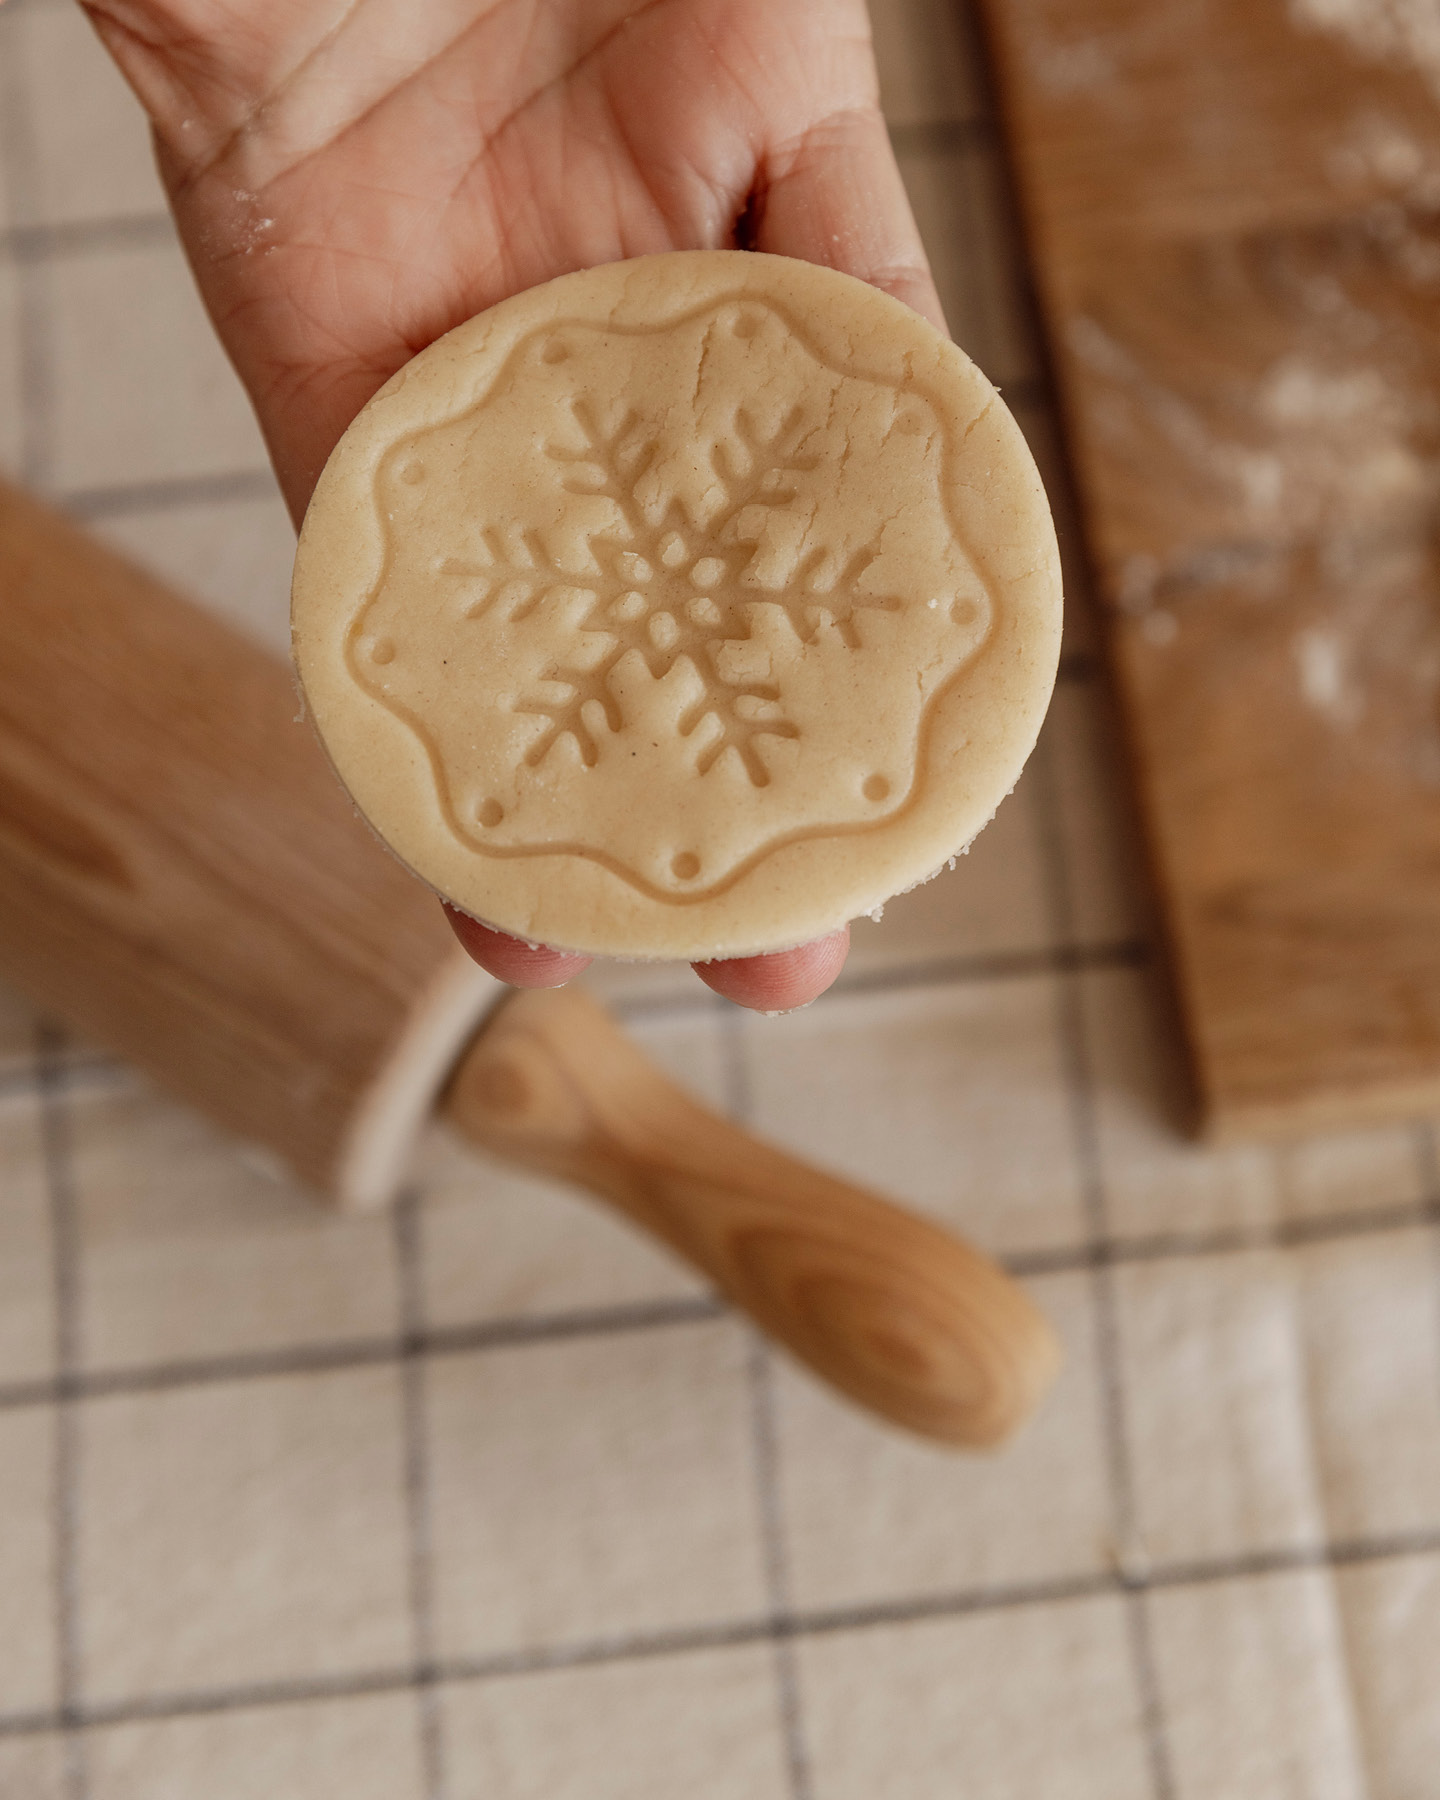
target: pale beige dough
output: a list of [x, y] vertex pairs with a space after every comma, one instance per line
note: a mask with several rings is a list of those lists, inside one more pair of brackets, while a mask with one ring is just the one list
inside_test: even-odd
[[932, 874], [982, 827], [1017, 779], [1043, 718], [1058, 658], [1061, 604], [1055, 534], [1031, 455], [997, 392], [962, 352], [899, 302], [852, 278], [793, 260], [736, 251], [655, 256], [570, 275], [511, 299], [452, 331], [403, 368], [357, 417], [327, 464], [302, 529], [293, 589], [293, 647], [309, 708], [337, 771], [373, 828], [422, 879], [475, 918], [529, 940], [607, 955], [700, 959], [784, 948], [825, 933]]

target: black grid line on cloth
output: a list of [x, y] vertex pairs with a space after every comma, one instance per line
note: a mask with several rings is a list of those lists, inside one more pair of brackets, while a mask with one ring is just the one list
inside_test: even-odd
[[[812, 1006], [822, 1009], [835, 1000], [853, 996], [1011, 980], [1072, 970], [1100, 971], [1147, 968], [1154, 961], [1150, 945], [1142, 939], [1134, 938], [1074, 946], [1065, 945], [985, 952], [943, 958], [923, 957], [882, 968], [847, 971]], [[608, 1010], [623, 1022], [702, 1020], [714, 1011], [714, 997], [697, 986], [660, 995], [619, 993], [602, 997]], [[71, 1091], [110, 1089], [133, 1080], [130, 1066], [102, 1050], [88, 1048], [66, 1048], [64, 1055]], [[33, 1090], [33, 1073], [28, 1063], [0, 1070], [0, 1099]]]
[[[1141, 939], [1126, 939], [1087, 945], [1057, 945], [982, 952], [942, 958], [923, 957], [881, 968], [843, 971], [834, 983], [806, 1009], [820, 1014], [837, 1000], [869, 993], [895, 993], [918, 987], [925, 989], [1019, 979], [1068, 971], [1144, 968], [1153, 960], [1150, 946]], [[605, 996], [606, 1007], [622, 1021], [636, 1023], [651, 1019], [704, 1018], [712, 1009], [708, 995], [689, 988], [657, 995]]]
[[[57, 1726], [61, 1733], [65, 1800], [86, 1800], [88, 1785], [83, 1743], [77, 1729], [81, 1715], [80, 1631], [77, 1550], [79, 1495], [79, 1415], [77, 1402], [59, 1394], [51, 1403], [54, 1417], [54, 1486], [52, 1511], [53, 1610], [56, 1651]], [[37, 1034], [37, 1069], [45, 1178], [49, 1205], [55, 1324], [55, 1365], [62, 1384], [78, 1366], [80, 1352], [79, 1273], [79, 1226], [65, 1091], [66, 1071], [57, 1054], [60, 1038], [53, 1027], [41, 1025]]]
[[[1097, 1365], [1099, 1370], [1105, 1459], [1113, 1526], [1122, 1572], [1140, 1555], [1134, 1509], [1132, 1465], [1125, 1414], [1113, 1263], [1096, 1254], [1090, 1272]], [[1079, 1173], [1084, 1215], [1093, 1250], [1109, 1237], [1105, 1193], [1099, 1161], [1092, 1082], [1077, 972], [1062, 971], [1056, 980], [1057, 1029], [1066, 1081], [1074, 1153]], [[1160, 1704], [1158, 1679], [1143, 1595], [1132, 1591], [1126, 1595], [1125, 1623], [1154, 1800], [1173, 1800], [1174, 1781]], [[1060, 819], [1060, 802], [1053, 760], [1053, 740], [1043, 738], [1033, 758], [1053, 929], [1061, 943], [1073, 936], [1073, 908], [1068, 861]]]
[[[21, 436], [19, 475], [25, 486], [46, 488], [53, 464], [53, 356], [49, 332], [50, 306], [45, 264], [23, 259], [16, 264]], [[14, 39], [20, 30], [21, 10], [16, 7], [0, 20], [0, 156], [8, 175], [8, 191], [18, 227], [25, 227], [34, 213], [39, 185], [37, 151], [30, 100]]]
[[148, 212], [131, 215], [56, 222], [15, 223], [0, 232], [0, 256], [21, 264], [47, 261], [66, 256], [98, 254], [116, 250], [173, 246], [177, 241], [177, 232], [168, 212]]
[[[111, 1088], [129, 1078], [125, 1066], [101, 1052], [77, 1051], [61, 1044], [56, 1052], [63, 1060], [67, 1076], [67, 1091], [93, 1086], [103, 1089]], [[34, 1063], [32, 1057], [13, 1067], [0, 1070], [0, 1100], [35, 1091]]]
[[1057, 684], [1080, 686], [1096, 683], [1099, 675], [1099, 659], [1092, 651], [1078, 649], [1063, 652], [1058, 665], [1056, 678]]
[[[58, 1395], [52, 1403], [54, 1435], [52, 1522], [53, 1612], [56, 1652], [56, 1728], [60, 1734], [64, 1800], [86, 1800], [88, 1785], [83, 1739], [76, 1728], [80, 1703], [80, 1655], [77, 1563], [79, 1419], [76, 1405]], [[36, 1028], [34, 1067], [40, 1111], [43, 1165], [50, 1226], [57, 1387], [63, 1387], [77, 1367], [79, 1350], [78, 1225], [70, 1151], [62, 1034], [43, 1021]], [[19, 479], [32, 487], [45, 486], [53, 463], [54, 359], [50, 340], [48, 283], [44, 266], [23, 262], [16, 265], [21, 432]], [[15, 42], [21, 14], [0, 19], [0, 146], [13, 213], [21, 226], [34, 216], [39, 173], [31, 107]]]
[[[566, 1313], [521, 1316], [425, 1330], [405, 1335], [233, 1354], [208, 1359], [126, 1368], [69, 1371], [66, 1375], [0, 1384], [0, 1411], [85, 1399], [287, 1375], [301, 1375], [398, 1362], [408, 1356], [433, 1357], [706, 1323], [726, 1316], [727, 1308], [718, 1298], [698, 1296]], [[1426, 1200], [1382, 1210], [1279, 1223], [1253, 1230], [1228, 1229], [1194, 1235], [1111, 1241], [999, 1256], [998, 1262], [1019, 1278], [1274, 1249], [1358, 1240], [1440, 1223], [1440, 1201]]]
[[1425, 1200], [1436, 1216], [1440, 1218], [1440, 1126], [1433, 1122], [1422, 1122], [1416, 1126], [1416, 1156], [1420, 1169]]
[[[1104, 1450], [1115, 1540], [1123, 1570], [1139, 1555], [1132, 1463], [1125, 1412], [1113, 1260], [1100, 1252], [1111, 1239], [1098, 1145], [1093, 1080], [1084, 1023], [1079, 969], [1061, 969], [1056, 978], [1057, 1031], [1067, 1090], [1072, 1139], [1091, 1254], [1090, 1279], [1101, 1395]], [[1063, 945], [1074, 941], [1075, 916], [1069, 857], [1064, 834], [1053, 738], [1043, 734], [1032, 760], [1053, 936]], [[1156, 1665], [1143, 1593], [1129, 1592], [1125, 1604], [1126, 1631], [1154, 1800], [1173, 1800], [1175, 1790], [1172, 1762], [1165, 1732]]]
[[268, 468], [240, 468], [215, 474], [184, 476], [62, 491], [56, 498], [69, 514], [84, 524], [122, 517], [139, 512], [174, 511], [190, 507], [279, 498], [278, 487], [273, 471]]
[[959, 33], [958, 49], [961, 61], [976, 77], [969, 98], [971, 104], [965, 112], [898, 122], [887, 120], [887, 128], [897, 151], [927, 148], [936, 143], [946, 148], [955, 148], [979, 140], [995, 130], [995, 111], [990, 86], [984, 79], [984, 58], [973, 10], [968, 0], [950, 0], [947, 24]]
[[929, 154], [952, 155], [993, 148], [998, 134], [993, 118], [981, 114], [966, 118], [918, 120], [890, 124], [887, 131], [896, 157]]
[[125, 1393], [137, 1393], [277, 1376], [302, 1375], [397, 1362], [408, 1355], [442, 1356], [702, 1323], [725, 1315], [720, 1301], [702, 1296], [530, 1317], [524, 1316], [394, 1336], [256, 1352], [240, 1352], [212, 1358], [124, 1369], [73, 1371], [57, 1380], [21, 1382], [0, 1387], [0, 1408]]
[[1426, 1199], [1387, 1207], [1273, 1222], [1252, 1227], [1224, 1227], [1206, 1231], [1102, 1239], [1085, 1247], [1025, 1252], [1000, 1259], [1011, 1273], [1024, 1276], [1055, 1273], [1105, 1265], [1119, 1267], [1170, 1260], [1228, 1255], [1258, 1250], [1281, 1250], [1382, 1235], [1428, 1224], [1440, 1224], [1440, 1203]]
[[[1136, 938], [1082, 945], [995, 951], [944, 958], [920, 958], [883, 968], [845, 972], [813, 1005], [819, 1008], [844, 997], [1016, 979], [1071, 970], [1143, 969], [1154, 960], [1147, 942]], [[606, 1008], [622, 1021], [703, 1019], [713, 1012], [713, 996], [697, 987], [658, 995], [604, 996]], [[129, 1066], [100, 1049], [70, 1049], [64, 1055], [72, 1089], [87, 1087], [106, 1088], [131, 1080]], [[0, 1070], [0, 1099], [33, 1090], [33, 1075], [28, 1064]]]
[[[777, 1705], [790, 1800], [813, 1800], [813, 1784], [795, 1653], [787, 1628], [790, 1617], [790, 1582], [779, 1475], [779, 1444], [776, 1414], [773, 1351], [759, 1332], [751, 1334], [747, 1363], [752, 1441], [766, 1598], [771, 1618]], [[717, 1024], [724, 1052], [724, 1091], [727, 1112], [736, 1124], [747, 1129], [753, 1117], [753, 1099], [742, 1017], [739, 1010], [721, 1001]]]
[[1034, 976], [1148, 967], [1151, 957], [1149, 946], [1139, 938], [1089, 946], [1060, 942], [1043, 948], [1011, 952], [1000, 951], [964, 958], [921, 961], [882, 971], [858, 970], [850, 976], [843, 975], [815, 1004], [823, 1005], [828, 996], [840, 997], [871, 992], [896, 992], [916, 987], [933, 990], [944, 986], [1030, 978]]
[[414, 1192], [403, 1194], [395, 1204], [393, 1241], [401, 1308], [401, 1389], [410, 1602], [424, 1800], [444, 1800], [446, 1790], [443, 1731], [436, 1682], [433, 1521], [427, 1417], [427, 1360], [423, 1353], [424, 1305], [420, 1205]]
[[[1102, 1408], [1102, 1425], [1115, 1540], [1120, 1547], [1121, 1578], [1126, 1587], [1126, 1630], [1153, 1800], [1175, 1800], [1175, 1779], [1144, 1595], [1125, 1578], [1139, 1551], [1132, 1462], [1126, 1418], [1113, 1261], [1097, 1253], [1090, 1274]], [[1098, 1146], [1093, 1076], [1083, 1014], [1080, 972], [1072, 967], [1057, 974], [1057, 1021], [1085, 1219], [1093, 1253], [1110, 1240], [1105, 1187]], [[1043, 734], [1033, 758], [1053, 938], [1063, 946], [1074, 943], [1076, 922], [1070, 859], [1062, 824], [1062, 809], [1053, 738]], [[1024, 226], [1012, 169], [1002, 137], [990, 153], [1000, 177], [1003, 206], [1014, 229], [1018, 247], [1011, 273], [1011, 288], [1026, 318], [1038, 365], [1039, 404], [1048, 413], [1059, 443], [1064, 444], [1063, 421], [1059, 418], [1048, 341], [1023, 236]], [[967, 4], [965, 11], [979, 53], [976, 60], [994, 114], [994, 76], [988, 48], [975, 13]], [[1080, 519], [1068, 461], [1059, 476], [1070, 488], [1068, 512]], [[1099, 675], [1095, 662], [1085, 659], [1092, 679]]]
[[33, 1094], [36, 1090], [37, 1078], [33, 1054], [0, 1072], [0, 1102]]
[[[1440, 1126], [1430, 1123], [1416, 1127], [1416, 1153], [1426, 1200], [1426, 1211], [1433, 1225], [1433, 1261], [1436, 1279], [1434, 1301], [1437, 1324], [1437, 1343], [1440, 1343]], [[1440, 1392], [1440, 1365], [1435, 1372], [1437, 1392]]]
[[791, 1800], [813, 1800], [814, 1790], [798, 1669], [791, 1624], [789, 1572], [779, 1480], [779, 1446], [775, 1402], [774, 1355], [764, 1338], [756, 1332], [751, 1338], [748, 1370], [766, 1588], [772, 1615], [773, 1651], [782, 1741]]
[[[477, 1658], [445, 1658], [423, 1673], [413, 1664], [314, 1678], [298, 1678], [226, 1688], [144, 1696], [76, 1709], [68, 1724], [77, 1731], [134, 1722], [207, 1715], [256, 1707], [404, 1691], [421, 1683], [476, 1682], [563, 1669], [613, 1664], [786, 1639], [792, 1641], [1118, 1595], [1135, 1596], [1306, 1571], [1370, 1566], [1412, 1558], [1440, 1558], [1440, 1527], [1160, 1566], [1125, 1574], [1118, 1570], [1049, 1578], [896, 1601], [809, 1610], [778, 1619], [770, 1614], [693, 1627], [584, 1640]], [[0, 1714], [0, 1739], [53, 1732], [66, 1723], [58, 1710]]]
[[[967, 118], [908, 121], [887, 125], [891, 148], [903, 171], [906, 164], [978, 174], [984, 191], [993, 179], [998, 205], [982, 198], [978, 214], [995, 232], [987, 260], [997, 285], [989, 298], [1007, 314], [1010, 327], [1020, 326], [1025, 341], [1018, 365], [1004, 369], [1002, 380], [989, 365], [990, 359], [976, 352], [984, 334], [984, 289], [971, 288], [971, 298], [979, 303], [979, 315], [960, 347], [981, 364], [982, 371], [1012, 407], [1052, 407], [1056, 390], [1046, 359], [1039, 326], [1040, 315], [1030, 291], [1029, 274], [1018, 246], [1021, 238], [1020, 212], [1005, 164], [1005, 137], [996, 109], [986, 54], [981, 48], [969, 7], [956, 0], [956, 9], [965, 19], [972, 43], [969, 56], [981, 97], [978, 111]], [[926, 245], [933, 271], [941, 259], [936, 246]], [[944, 232], [948, 248], [956, 241], [952, 228]], [[966, 246], [973, 260], [974, 244]]]

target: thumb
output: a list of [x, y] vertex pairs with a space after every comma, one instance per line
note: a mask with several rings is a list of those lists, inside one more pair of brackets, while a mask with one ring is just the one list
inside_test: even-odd
[[754, 249], [790, 256], [852, 274], [903, 301], [949, 337], [948, 328], [881, 113], [875, 108], [842, 110], [764, 155], [757, 182], [751, 238]]

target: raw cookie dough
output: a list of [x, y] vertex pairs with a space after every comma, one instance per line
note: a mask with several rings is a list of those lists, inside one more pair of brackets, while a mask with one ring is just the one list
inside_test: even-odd
[[997, 392], [962, 352], [901, 303], [852, 277], [789, 259], [737, 251], [659, 255], [576, 273], [512, 298], [450, 332], [396, 374], [352, 423], [321, 476], [301, 534], [293, 591], [293, 646], [308, 706], [338, 773], [374, 829], [420, 877], [469, 915], [524, 939], [599, 954], [697, 960], [780, 949], [822, 935], [928, 877], [971, 841], [1013, 785], [1039, 731], [1059, 656], [1060, 580], [1053, 527], [1033, 460]]

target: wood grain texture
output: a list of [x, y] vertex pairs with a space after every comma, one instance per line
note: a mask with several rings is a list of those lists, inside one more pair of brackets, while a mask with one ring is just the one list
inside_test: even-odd
[[[344, 1174], [347, 1157], [398, 1056], [412, 1056], [417, 1013], [468, 967], [435, 902], [360, 825], [309, 730], [300, 720], [288, 667], [16, 491], [0, 486], [0, 974], [241, 1136], [276, 1151], [303, 1179], [331, 1193], [357, 1181], [361, 1199], [379, 1200], [366, 1170]], [[410, 1106], [427, 1112], [434, 1088]]]
[[1214, 1136], [1315, 1129], [1440, 1110], [1440, 211], [1440, 72], [1406, 66], [1400, 54], [1362, 56], [1343, 35], [1306, 25], [1303, 6], [1248, 0], [985, 0], [1014, 157], [1113, 649], [1113, 661], [1174, 960], [1204, 1126]]
[[582, 990], [527, 993], [507, 1002], [461, 1064], [444, 1107], [461, 1132], [507, 1159], [584, 1186], [681, 1254], [762, 1327], [836, 1388], [895, 1423], [946, 1442], [977, 1447], [997, 1443], [1025, 1419], [1048, 1387], [1060, 1360], [1051, 1328], [1020, 1288], [987, 1258], [951, 1234], [737, 1130], [666, 1079]]

